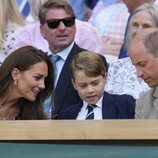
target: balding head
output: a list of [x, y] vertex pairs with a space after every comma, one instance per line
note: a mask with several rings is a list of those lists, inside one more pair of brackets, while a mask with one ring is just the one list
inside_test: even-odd
[[142, 78], [150, 87], [158, 86], [158, 30], [156, 29], [148, 29], [144, 31], [143, 31], [137, 36], [132, 40], [129, 46], [129, 55], [133, 64], [134, 65], [135, 65], [137, 72], [137, 76]]
[[158, 48], [158, 42], [155, 41], [158, 41], [158, 29], [156, 28], [148, 28], [150, 29], [143, 30], [132, 39], [129, 45], [128, 50], [130, 56], [131, 52], [132, 54], [131, 49], [134, 47], [138, 48], [134, 45], [137, 45], [138, 46], [141, 42], [147, 50], [154, 55], [157, 51], [156, 52], [154, 48], [157, 46]]

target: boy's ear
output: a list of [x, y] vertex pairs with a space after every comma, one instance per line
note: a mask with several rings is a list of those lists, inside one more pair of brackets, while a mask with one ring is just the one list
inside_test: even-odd
[[75, 82], [73, 78], [71, 78], [71, 80], [72, 84], [76, 91], [76, 87]]
[[105, 76], [103, 76], [106, 84], [108, 76], [107, 72], [106, 71], [104, 75]]

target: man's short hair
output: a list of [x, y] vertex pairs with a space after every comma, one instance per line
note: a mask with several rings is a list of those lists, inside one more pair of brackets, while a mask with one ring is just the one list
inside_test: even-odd
[[69, 14], [73, 17], [75, 17], [75, 14], [71, 6], [67, 0], [49, 0], [45, 2], [41, 7], [39, 11], [39, 16], [38, 14], [39, 20], [42, 26], [44, 24], [46, 19], [45, 20], [45, 16], [48, 10], [51, 9], [55, 8], [56, 9], [61, 8], [63, 9]]

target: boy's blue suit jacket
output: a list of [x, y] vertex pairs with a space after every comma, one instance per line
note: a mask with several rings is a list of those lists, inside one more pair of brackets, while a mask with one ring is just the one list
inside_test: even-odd
[[[132, 96], [128, 95], [118, 95], [110, 94], [106, 92], [104, 92], [103, 100], [102, 105], [102, 113], [103, 119], [133, 119], [135, 114], [135, 100]], [[77, 118], [79, 112], [83, 105], [83, 101], [81, 99], [79, 104], [72, 105], [67, 108], [59, 113], [59, 119], [76, 119], [76, 116]]]

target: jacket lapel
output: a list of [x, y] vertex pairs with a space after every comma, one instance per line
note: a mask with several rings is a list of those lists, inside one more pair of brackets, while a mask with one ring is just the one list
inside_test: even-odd
[[116, 117], [117, 110], [115, 104], [115, 98], [113, 96], [106, 92], [104, 92], [103, 100], [102, 111], [103, 119], [115, 119]]
[[66, 118], [71, 119], [76, 119], [78, 115], [78, 114], [80, 111], [83, 105], [83, 101], [82, 100], [78, 103], [80, 104], [73, 105], [69, 107], [64, 111], [66, 112], [63, 112], [63, 118], [66, 119], [64, 118], [68, 119]]

